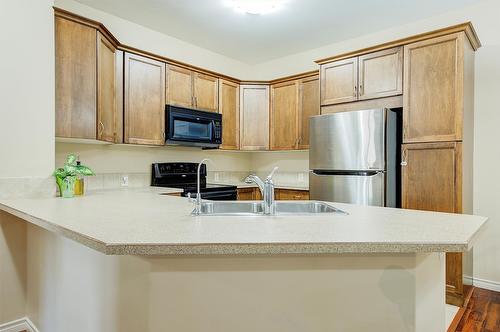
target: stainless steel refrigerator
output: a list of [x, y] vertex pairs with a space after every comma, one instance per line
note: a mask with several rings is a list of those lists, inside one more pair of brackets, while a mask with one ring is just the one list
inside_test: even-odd
[[315, 116], [310, 119], [310, 148], [309, 153], [310, 183], [310, 199], [367, 205], [397, 207], [398, 185], [396, 163], [399, 148], [398, 141], [398, 113], [389, 109], [370, 109]]

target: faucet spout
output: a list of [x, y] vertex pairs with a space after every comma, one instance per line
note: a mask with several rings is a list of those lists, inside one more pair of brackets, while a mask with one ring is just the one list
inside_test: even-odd
[[263, 194], [264, 188], [264, 181], [263, 181], [257, 176], [253, 174], [251, 174], [246, 177], [244, 181], [245, 183], [250, 184], [255, 183], [259, 188], [262, 194]]
[[264, 214], [269, 215], [275, 215], [276, 206], [274, 196], [274, 183], [272, 178], [278, 167], [275, 167], [265, 180], [266, 181], [262, 181], [258, 176], [254, 175], [250, 175], [245, 179], [245, 183], [255, 183], [259, 188], [262, 194], [263, 200]]
[[200, 175], [201, 167], [203, 164], [204, 163], [211, 160], [207, 158], [204, 158], [206, 159], [202, 159], [198, 164], [197, 173], [197, 192], [195, 204], [195, 209], [193, 213], [198, 216], [201, 212], [201, 202], [200, 183]]

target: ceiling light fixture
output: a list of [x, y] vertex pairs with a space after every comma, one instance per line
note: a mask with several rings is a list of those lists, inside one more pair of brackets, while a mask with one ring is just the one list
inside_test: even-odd
[[282, 7], [284, 2], [283, 0], [233, 0], [228, 3], [237, 12], [254, 15], [259, 15], [268, 14], [274, 12]]

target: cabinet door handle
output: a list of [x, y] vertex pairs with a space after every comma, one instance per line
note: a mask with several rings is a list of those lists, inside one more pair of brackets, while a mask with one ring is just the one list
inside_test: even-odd
[[363, 90], [363, 86], [364, 85], [360, 84], [359, 89], [359, 94], [362, 95], [363, 95], [364, 89]]
[[405, 165], [406, 167], [408, 163], [407, 162], [407, 152], [405, 151], [404, 150], [402, 156], [402, 160], [400, 164], [400, 165], [404, 167]]
[[356, 97], [357, 97], [357, 86], [354, 86], [354, 91], [353, 96]]
[[101, 121], [99, 121], [99, 127], [98, 136], [100, 137], [103, 133], [105, 128], [103, 122]]

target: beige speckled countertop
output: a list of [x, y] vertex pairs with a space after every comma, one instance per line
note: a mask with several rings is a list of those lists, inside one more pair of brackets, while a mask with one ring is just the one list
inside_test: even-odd
[[159, 193], [173, 193], [179, 190], [163, 188], [135, 189], [90, 192], [87, 196], [71, 199], [51, 198], [32, 198], [0, 199], [0, 208], [29, 222], [66, 237], [106, 254], [115, 255], [249, 254], [279, 254], [380, 253], [434, 252], [465, 251], [470, 247], [474, 236], [487, 219], [482, 217], [385, 208], [367, 207], [336, 203], [331, 204], [345, 211], [350, 215], [335, 214], [303, 216], [298, 215], [269, 217], [257, 216], [236, 217], [232, 216], [194, 217], [190, 215], [193, 205], [185, 198], [161, 195]]

